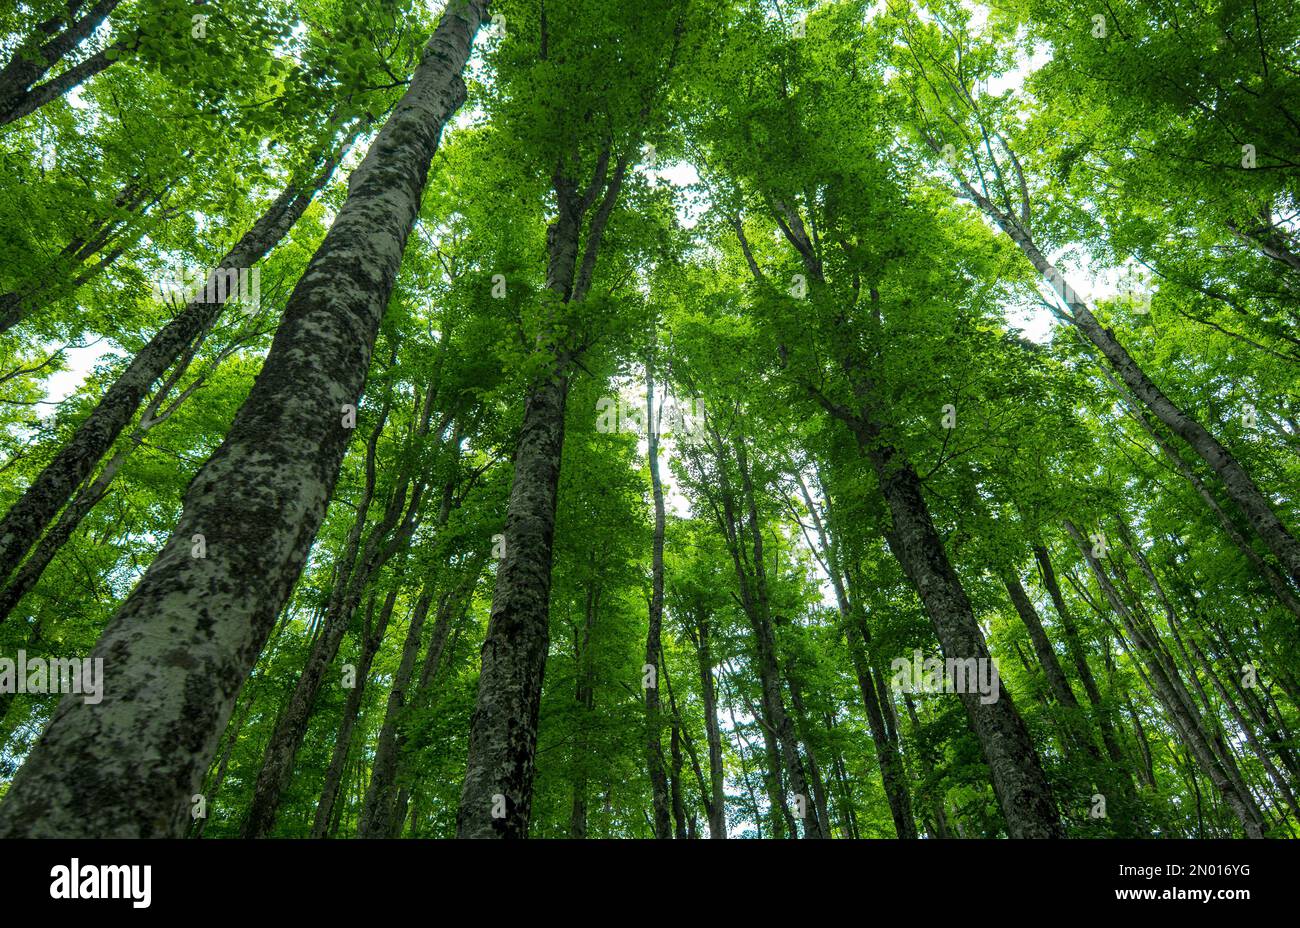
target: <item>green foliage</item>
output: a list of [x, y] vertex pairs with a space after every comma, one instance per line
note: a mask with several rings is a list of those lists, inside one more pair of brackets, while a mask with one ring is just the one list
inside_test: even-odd
[[[1300, 641], [1296, 586], [1204, 464], [1117, 385], [1008, 234], [979, 209], [972, 190], [1023, 223], [1046, 254], [1093, 290], [1095, 312], [1144, 372], [1240, 460], [1293, 535], [1300, 530], [1300, 362], [1297, 8], [1283, 4], [1109, 3], [1102, 37], [1090, 15], [1057, 3], [725, 3], [502, 0], [465, 76], [470, 100], [442, 140], [383, 324], [349, 448], [307, 566], [242, 692], [205, 784], [210, 813], [193, 834], [238, 836], [273, 731], [357, 555], [394, 506], [411, 526], [363, 583], [278, 810], [276, 834], [310, 836], [341, 730], [349, 730], [329, 836], [356, 834], [382, 729], [396, 727], [402, 836], [453, 836], [519, 434], [529, 389], [570, 363], [530, 832], [534, 837], [654, 835], [643, 678], [653, 576], [654, 517], [644, 415], [646, 358], [654, 351], [656, 403], [693, 413], [658, 424], [666, 506], [660, 736], [689, 836], [709, 834], [712, 767], [719, 768], [729, 837], [787, 835], [788, 776], [774, 751], [758, 629], [769, 622], [782, 701], [831, 837], [895, 837], [887, 766], [893, 752], [919, 833], [991, 838], [1009, 832], [983, 748], [957, 696], [891, 688], [894, 661], [942, 654], [933, 620], [901, 562], [874, 449], [887, 446], [919, 474], [924, 504], [1037, 753], [1070, 837], [1231, 836], [1242, 832], [1152, 681], [1151, 665], [1064, 524], [1109, 541], [1100, 565], [1225, 759], [1234, 763], [1271, 836], [1293, 837], [1300, 822]], [[258, 312], [226, 312], [170, 369], [96, 471], [105, 486], [0, 624], [0, 655], [85, 655], [175, 526], [188, 481], [221, 441], [258, 374], [286, 301], [346, 195], [346, 177], [402, 93], [434, 24], [427, 5], [386, 0], [200, 4], [135, 0], [50, 74], [109, 47], [113, 66], [0, 131], [0, 297], [22, 313], [0, 337], [0, 507], [12, 506], [177, 307], [153, 295], [169, 275], [215, 265], [292, 179], [304, 177], [360, 123], [357, 151], [263, 262]], [[624, 164], [602, 237], [585, 218], [578, 241], [599, 251], [585, 300], [556, 290], [553, 243], [565, 183], [578, 198]], [[0, 797], [54, 709], [56, 696], [0, 693]], [[0, 13], [0, 57], [10, 59], [61, 4], [32, 3]], [[391, 593], [395, 604], [355, 707], [341, 679], [367, 659], [368, 618]], [[1073, 700], [1064, 702], [1007, 585], [1024, 585]], [[1149, 275], [1149, 306], [1100, 282], [1127, 267]], [[433, 604], [413, 646], [414, 680], [391, 702], [422, 596]], [[210, 14], [204, 39], [190, 33], [198, 9]], [[1053, 591], [1037, 553], [1046, 552], [1061, 590]]]

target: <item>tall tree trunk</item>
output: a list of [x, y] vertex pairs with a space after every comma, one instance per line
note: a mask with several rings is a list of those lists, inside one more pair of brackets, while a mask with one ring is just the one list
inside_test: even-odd
[[1203, 720], [1179, 683], [1171, 679], [1168, 667], [1158, 652], [1160, 647], [1139, 624], [1082, 535], [1072, 522], [1065, 520], [1065, 528], [1078, 547], [1108, 602], [1127, 630], [1134, 647], [1147, 667], [1152, 691], [1164, 706], [1181, 739], [1240, 822], [1247, 838], [1263, 838], [1260, 817], [1249, 794], [1242, 794], [1234, 780], [1224, 768], [1207, 732]]
[[798, 825], [791, 810], [787, 797], [783, 754], [770, 713], [766, 698], [761, 696], [758, 707], [750, 706], [750, 714], [755, 718], [763, 738], [766, 767], [764, 781], [770, 807], [772, 836], [777, 839], [799, 838]]
[[849, 630], [849, 648], [867, 716], [868, 725], [876, 751], [883, 787], [889, 806], [896, 834], [899, 839], [913, 839], [918, 838], [906, 773], [896, 738], [890, 738], [875, 683], [875, 672], [862, 642], [854, 639], [854, 632]]
[[1134, 724], [1135, 737], [1142, 760], [1142, 774], [1148, 786], [1153, 789], [1158, 789], [1155, 775], [1153, 755], [1138, 713], [1130, 697], [1126, 703], [1131, 718]]
[[725, 773], [722, 756], [721, 737], [717, 716], [717, 700], [709, 633], [709, 618], [701, 614], [695, 624], [697, 653], [704, 722], [709, 755], [709, 791], [710, 799], [708, 807], [710, 839], [727, 839], [725, 800]]
[[[431, 639], [412, 700], [412, 705], [433, 699], [433, 685], [443, 665], [443, 658], [449, 649], [453, 650], [464, 619], [471, 605], [473, 592], [486, 561], [486, 556], [481, 556], [474, 561], [461, 586], [445, 595], [440, 600]], [[374, 837], [399, 837], [410, 806], [410, 826], [413, 834], [423, 810], [423, 804], [410, 805], [413, 794], [411, 786], [397, 788], [396, 799], [388, 812], [384, 806], [376, 805], [378, 811], [389, 816], [388, 832], [384, 832], [381, 819], [377, 819], [373, 831]], [[404, 754], [406, 742], [399, 726], [395, 748], [394, 782], [403, 776], [405, 760]]]
[[[919, 748], [918, 755], [922, 773], [926, 781], [935, 780], [934, 776], [935, 764], [933, 747], [920, 741], [920, 722], [910, 695], [903, 693], [903, 701], [905, 710], [912, 727], [913, 736], [917, 739]], [[932, 801], [933, 829], [928, 829], [933, 837], [940, 839], [947, 839], [951, 837], [948, 827], [944, 793], [940, 792]]]
[[[220, 300], [207, 301], [206, 294], [191, 302], [143, 347], [91, 412], [0, 521], [0, 577], [8, 578], [75, 490], [88, 477], [132, 419], [150, 388], [218, 318], [224, 305]], [[323, 169], [306, 183], [290, 183], [218, 265], [218, 270], [249, 268], [268, 253], [291, 229], [335, 170], [348, 145], [327, 159]], [[213, 296], [223, 296], [222, 289], [214, 288]]]
[[[587, 793], [588, 781], [587, 770], [590, 762], [588, 733], [595, 704], [594, 671], [589, 648], [591, 637], [599, 610], [600, 585], [589, 580], [586, 596], [584, 628], [581, 642], [575, 642], [575, 660], [577, 681], [575, 699], [579, 712], [578, 735], [575, 753], [577, 772], [574, 779], [570, 824], [570, 838], [584, 840], [587, 836]], [[594, 574], [594, 553], [591, 566]]]
[[839, 792], [837, 802], [841, 826], [846, 836], [853, 840], [858, 840], [861, 836], [854, 807], [853, 798], [843, 754], [834, 743], [834, 733], [837, 727], [833, 716], [828, 712], [823, 715], [827, 732], [832, 736], [832, 779]]
[[1030, 232], [1023, 224], [994, 205], [971, 184], [963, 179], [962, 185], [968, 196], [994, 220], [1020, 249], [1037, 271], [1051, 283], [1069, 309], [1071, 322], [1097, 349], [1135, 397], [1203, 460], [1220, 479], [1225, 489], [1257, 535], [1278, 560], [1291, 582], [1300, 588], [1300, 544], [1278, 517], [1268, 499], [1234, 455], [1194, 417], [1175, 404], [1148, 376], [1110, 330], [1102, 326], [1089, 307], [1065, 281], [1063, 274], [1039, 249]]
[[1201, 688], [1196, 671], [1198, 667], [1203, 671], [1218, 695], [1222, 705], [1226, 708], [1279, 794], [1288, 804], [1296, 815], [1300, 816], [1300, 808], [1288, 784], [1259, 739], [1253, 724], [1247, 720], [1236, 701], [1226, 688], [1194, 637], [1184, 633], [1176, 610], [1150, 563], [1138, 545], [1121, 514], [1116, 520], [1121, 542], [1124, 548], [1139, 566], [1150, 587], [1156, 594], [1165, 612], [1168, 625], [1190, 674], [1200, 690], [1207, 707], [1207, 714], [1212, 713], [1208, 697]]
[[674, 825], [673, 837], [677, 839], [685, 839], [690, 836], [683, 796], [682, 773], [684, 760], [682, 749], [681, 727], [678, 719], [673, 719], [670, 738], [671, 773], [670, 782], [670, 791]]
[[810, 736], [807, 712], [802, 697], [802, 688], [791, 666], [787, 665], [786, 678], [790, 693], [792, 711], [798, 722], [795, 727], [799, 734], [806, 760], [807, 775], [812, 791], [812, 797], [820, 836], [831, 838], [831, 823], [826, 789], [816, 757]]
[[[84, 519], [105, 496], [128, 457], [141, 444], [152, 429], [168, 420], [202, 384], [206, 375], [200, 375], [170, 403], [166, 403], [167, 398], [186, 373], [203, 339], [201, 334], [191, 345], [147, 405], [127, 442], [112, 455], [92, 482], [82, 487], [60, 514], [53, 527], [42, 537], [30, 555], [0, 592], [0, 623], [4, 622], [16, 606], [39, 581], [47, 567], [75, 533]], [[218, 366], [238, 345], [237, 340], [222, 350], [213, 364]]]
[[[395, 789], [399, 749], [398, 728], [408, 700], [422, 639], [423, 630], [433, 599], [432, 589], [426, 586], [416, 601], [398, 667], [388, 696], [384, 718], [377, 739], [370, 778], [365, 791], [358, 823], [358, 837], [389, 837], [394, 828], [400, 828], [401, 817], [394, 818]], [[448, 601], [454, 599], [455, 590], [449, 590], [441, 597], [428, 655], [436, 668], [450, 623]], [[458, 470], [443, 486], [435, 529], [440, 532], [449, 521], [459, 477]], [[452, 444], [459, 468], [462, 441], [458, 425]], [[431, 385], [425, 396], [430, 398], [437, 386]], [[418, 685], [422, 688], [428, 685], [422, 674]], [[449, 336], [444, 334], [443, 346]]]
[[[1056, 703], [1067, 710], [1067, 717], [1061, 720], [1061, 735], [1065, 751], [1082, 751], [1098, 767], [1104, 767], [1104, 758], [1084, 717], [1079, 714], [1080, 706], [1061, 666], [1036, 609], [1018, 578], [1013, 574], [1007, 574], [1004, 582], [1017, 613], [1028, 630], [1039, 667], [1043, 672]], [[1120, 793], [1114, 800], [1119, 832], [1127, 836], [1139, 836], [1141, 811], [1133, 804], [1134, 793], [1132, 781], [1127, 772], [1121, 769], [1112, 777], [1108, 770], [1101, 780], [1103, 784], [1115, 783]]]
[[[376, 443], [386, 422], [387, 400], [368, 441], [366, 456], [366, 485], [346, 544], [319, 636], [315, 639], [303, 671], [265, 749], [264, 758], [246, 814], [243, 837], [259, 837], [270, 834], [284, 789], [290, 781], [293, 764], [307, 731], [315, 701], [327, 671], [336, 656], [365, 588], [414, 530], [424, 485], [417, 484], [407, 505], [409, 474], [401, 470], [379, 523], [372, 530], [358, 559], [357, 551], [374, 489]], [[393, 534], [400, 520], [404, 523], [400, 532]]]
[[[736, 457], [753, 555], [752, 566], [753, 575], [752, 595], [744, 597], [749, 606], [747, 613], [754, 632], [759, 675], [764, 705], [784, 762], [789, 789], [797, 797], [802, 797], [804, 812], [804, 838], [814, 839], [825, 838], [814, 805], [814, 797], [808, 785], [804, 766], [798, 751], [798, 742], [793, 722], [785, 706], [777, 647], [772, 618], [767, 580], [761, 522], [758, 516], [755, 492], [743, 435], [735, 441]], [[742, 569], [738, 578], [743, 588], [748, 587]], [[715, 434], [715, 439], [722, 448], [721, 436]]]
[[482, 666], [475, 709], [471, 721], [469, 756], [458, 816], [458, 837], [526, 837], [531, 810], [533, 769], [542, 680], [549, 641], [549, 604], [556, 501], [563, 441], [568, 382], [564, 374], [547, 377], [528, 397], [518, 448], [504, 536], [505, 551], [499, 565], [488, 630], [481, 652]]
[[353, 687], [348, 693], [330, 762], [326, 774], [313, 822], [312, 838], [321, 838], [326, 834], [343, 779], [345, 765], [352, 743], [352, 736], [360, 711], [373, 661], [382, 644], [397, 596], [397, 590], [393, 589], [387, 594], [377, 622], [372, 624], [369, 610]]
[[[91, 654], [114, 668], [114, 684], [96, 707], [65, 698], [0, 805], [0, 836], [179, 836], [185, 832], [189, 796], [197, 790], [230, 716], [235, 698], [301, 571], [328, 504], [350, 436], [340, 424], [341, 407], [360, 397], [375, 339], [443, 126], [467, 95], [460, 75], [486, 8], [486, 0], [457, 0], [445, 11], [407, 90], [351, 180], [349, 196], [291, 296], [262, 371], [223, 443], [191, 482], [178, 527], [135, 590], [118, 611]], [[191, 556], [197, 535], [206, 537], [206, 557]]]
[[[806, 810], [812, 806], [812, 796], [807, 786], [794, 729], [785, 707], [766, 579], [761, 522], [759, 522], [743, 435], [731, 443], [742, 488], [738, 494], [728, 473], [732, 458], [727, 441], [706, 411], [705, 422], [711, 455], [716, 465], [717, 492], [713, 509], [732, 561], [740, 605], [754, 633], [755, 667], [759, 675], [760, 697], [758, 709], [750, 709], [763, 734], [767, 763], [767, 785], [775, 837], [784, 837], [783, 830], [788, 828], [790, 838], [800, 835], [786, 795], [786, 785]], [[805, 819], [805, 837], [820, 837], [816, 815]], [[687, 448], [704, 474], [702, 455]]]
[[208, 808], [208, 814], [198, 820], [193, 830], [193, 838], [201, 838], [210, 819], [211, 807], [224, 781], [232, 754], [242, 728], [253, 708], [254, 702], [250, 699], [243, 711], [239, 716], [228, 735], [226, 745], [211, 785], [204, 790], [204, 795]]
[[54, 77], [31, 88], [0, 113], [0, 126], [16, 121], [26, 116], [52, 101], [60, 98], [109, 67], [127, 51], [135, 47], [139, 39], [138, 34], [129, 40], [114, 42], [112, 48], [118, 57], [110, 57], [109, 49], [101, 49]]
[[656, 838], [665, 839], [673, 837], [670, 816], [668, 788], [661, 737], [662, 724], [658, 683], [664, 598], [664, 560], [665, 504], [659, 469], [659, 438], [655, 399], [655, 347], [653, 340], [645, 362], [646, 400], [647, 457], [651, 482], [654, 512], [652, 548], [651, 592], [644, 664], [654, 670], [653, 685], [643, 686], [646, 721], [646, 753], [648, 774], [651, 786]]
[[1123, 766], [1125, 762], [1110, 716], [1087, 660], [1086, 652], [1073, 617], [1064, 600], [1047, 548], [1041, 542], [1033, 547], [1043, 583], [1053, 604], [1060, 622], [1067, 649], [1086, 695], [1093, 709], [1107, 754], [1115, 764]]
[[[1223, 724], [1198, 675], [1196, 667], [1183, 646], [1176, 615], [1168, 612], [1170, 633], [1182, 664], [1167, 647], [1142, 598], [1133, 587], [1126, 566], [1111, 556], [1111, 572], [1128, 598], [1130, 613], [1135, 628], [1142, 634], [1149, 645], [1148, 656], [1163, 668], [1165, 680], [1170, 683], [1192, 719], [1198, 722], [1207, 743], [1239, 796], [1247, 797], [1258, 815], [1261, 811], [1255, 804], [1250, 787], [1246, 784], [1231, 746], [1226, 742]], [[1200, 701], [1200, 709], [1183, 679], [1183, 667]], [[1121, 521], [1118, 527], [1121, 536], [1126, 536], [1126, 528]], [[1158, 593], [1163, 595], [1163, 590], [1151, 575]], [[1261, 816], [1261, 824], [1267, 824]]]
[[[936, 632], [946, 659], [992, 661], [968, 598], [935, 527], [916, 472], [910, 461], [883, 439], [884, 427], [876, 388], [862, 357], [851, 347], [857, 342], [843, 313], [836, 322], [836, 335], [844, 337], [837, 363], [847, 379], [858, 407], [856, 412], [832, 401], [813, 383], [802, 384], [829, 413], [849, 427], [873, 469], [894, 525], [885, 533], [888, 546], [916, 590]], [[960, 697], [988, 764], [995, 793], [1012, 837], [1048, 838], [1065, 837], [1057, 809], [1029, 733], [1009, 694], [1003, 690], [995, 701], [985, 704], [977, 693], [963, 693]], [[777, 222], [788, 241], [796, 248], [812, 283], [825, 287], [823, 264], [797, 210], [776, 200]], [[873, 286], [870, 291], [873, 302], [880, 296]]]
[[[529, 389], [514, 461], [514, 473], [503, 536], [505, 549], [499, 565], [486, 636], [482, 649], [478, 691], [471, 721], [467, 766], [457, 818], [457, 836], [468, 838], [526, 838], [531, 810], [538, 716], [549, 637], [549, 609], [554, 527], [571, 365], [578, 357], [547, 324], [536, 346], [547, 355], [545, 371]], [[606, 223], [618, 198], [629, 161], [625, 154], [607, 179], [603, 167], [584, 193], [559, 165], [553, 177], [559, 212], [547, 231], [548, 261], [546, 286], [561, 302], [580, 303], [588, 291]], [[580, 249], [584, 216], [603, 190], [604, 195], [589, 224], [584, 249]], [[607, 147], [600, 164], [608, 165], [609, 151]]]
[[[946, 659], [992, 661], [969, 601], [934, 526], [916, 472], [892, 447], [879, 441], [879, 431], [868, 426], [860, 434], [892, 517], [892, 527], [887, 533], [888, 545], [917, 591], [932, 621]], [[961, 693], [960, 697], [988, 764], [994, 789], [1012, 838], [1052, 838], [1065, 837], [1052, 794], [1029, 733], [1009, 693], [1004, 688], [992, 703], [982, 703], [980, 693]]]
[[[830, 515], [823, 519], [801, 474], [794, 468], [795, 476], [815, 531], [822, 554], [822, 562], [831, 581], [867, 716], [868, 725], [876, 751], [884, 791], [888, 801], [897, 837], [904, 839], [915, 839], [917, 835], [906, 774], [896, 738], [891, 733], [881, 706], [876, 677], [869, 655], [869, 633], [865, 623], [854, 614], [843, 575], [835, 539], [831, 536], [827, 525]], [[823, 487], [823, 500], [830, 500]]]
[[134, 177], [120, 191], [109, 208], [90, 223], [84, 233], [75, 237], [65, 245], [50, 263], [35, 268], [9, 290], [0, 294], [0, 333], [6, 332], [36, 312], [75, 292], [109, 267], [135, 242], [145, 234], [144, 216], [161, 202], [172, 186], [171, 182], [155, 186]]
[[1066, 707], [1073, 709], [1078, 707], [1078, 703], [1035, 608], [1029, 598], [1018, 577], [1008, 574], [1004, 579], [1004, 583], [1016, 611], [1028, 631], [1039, 665], [1047, 680], [1050, 689], [1057, 702]]
[[397, 725], [406, 704], [406, 696], [411, 683], [422, 639], [423, 628], [432, 602], [432, 592], [427, 589], [421, 593], [413, 611], [398, 668], [388, 695], [385, 715], [377, 741], [370, 779], [367, 788], [358, 825], [358, 837], [387, 837], [391, 828], [391, 817], [396, 764]]
[[1262, 556], [1242, 533], [1218, 500], [1184, 458], [1157, 426], [1152, 416], [1123, 384], [1119, 383], [1109, 372], [1102, 371], [1108, 381], [1125, 399], [1133, 418], [1156, 443], [1162, 453], [1214, 514], [1235, 547], [1253, 564], [1280, 602], [1300, 620], [1300, 601], [1294, 589], [1273, 563]]

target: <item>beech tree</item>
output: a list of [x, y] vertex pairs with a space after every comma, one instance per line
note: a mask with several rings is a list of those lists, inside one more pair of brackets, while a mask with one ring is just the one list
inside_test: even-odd
[[1300, 14], [1279, 4], [1114, 1], [1095, 14], [1046, 3], [521, 0], [231, 2], [214, 9], [177, 0], [27, 3], [0, 14], [0, 731], [0, 834], [7, 837], [836, 839], [1294, 837], [1300, 827], [1300, 511], [1295, 151]]

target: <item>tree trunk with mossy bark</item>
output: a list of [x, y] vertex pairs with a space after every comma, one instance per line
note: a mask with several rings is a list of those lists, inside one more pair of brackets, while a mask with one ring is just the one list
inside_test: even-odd
[[191, 796], [199, 790], [239, 691], [300, 574], [325, 513], [351, 436], [342, 411], [361, 397], [374, 344], [443, 127], [467, 96], [461, 73], [487, 6], [486, 0], [454, 0], [445, 11], [401, 100], [351, 179], [349, 195], [290, 298], [260, 374], [222, 444], [197, 473], [186, 493], [179, 525], [129, 598], [120, 607], [90, 655], [104, 660], [107, 681], [102, 703], [92, 706], [70, 696], [63, 701], [0, 805], [0, 837], [180, 837], [187, 829]]

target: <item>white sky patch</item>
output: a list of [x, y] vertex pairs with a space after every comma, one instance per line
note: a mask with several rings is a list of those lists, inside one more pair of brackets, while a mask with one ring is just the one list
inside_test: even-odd
[[[44, 403], [50, 405], [61, 403], [76, 392], [84, 382], [97, 363], [111, 353], [112, 348], [102, 339], [83, 346], [74, 346], [63, 349], [65, 368], [49, 376], [43, 384], [45, 391]], [[58, 350], [57, 346], [50, 346], [51, 351]]]
[[990, 94], [1000, 94], [1008, 90], [1019, 91], [1027, 77], [1050, 61], [1051, 57], [1049, 49], [1043, 46], [1036, 46], [1030, 55], [1019, 54], [1014, 68], [1004, 74], [990, 76], [984, 88]]
[[[661, 167], [648, 167], [643, 170], [652, 187], [663, 181], [682, 191], [699, 190], [700, 177], [694, 165], [685, 161], [676, 161]], [[677, 214], [678, 221], [684, 229], [693, 229], [710, 206], [705, 199], [689, 195], [680, 199]]]

